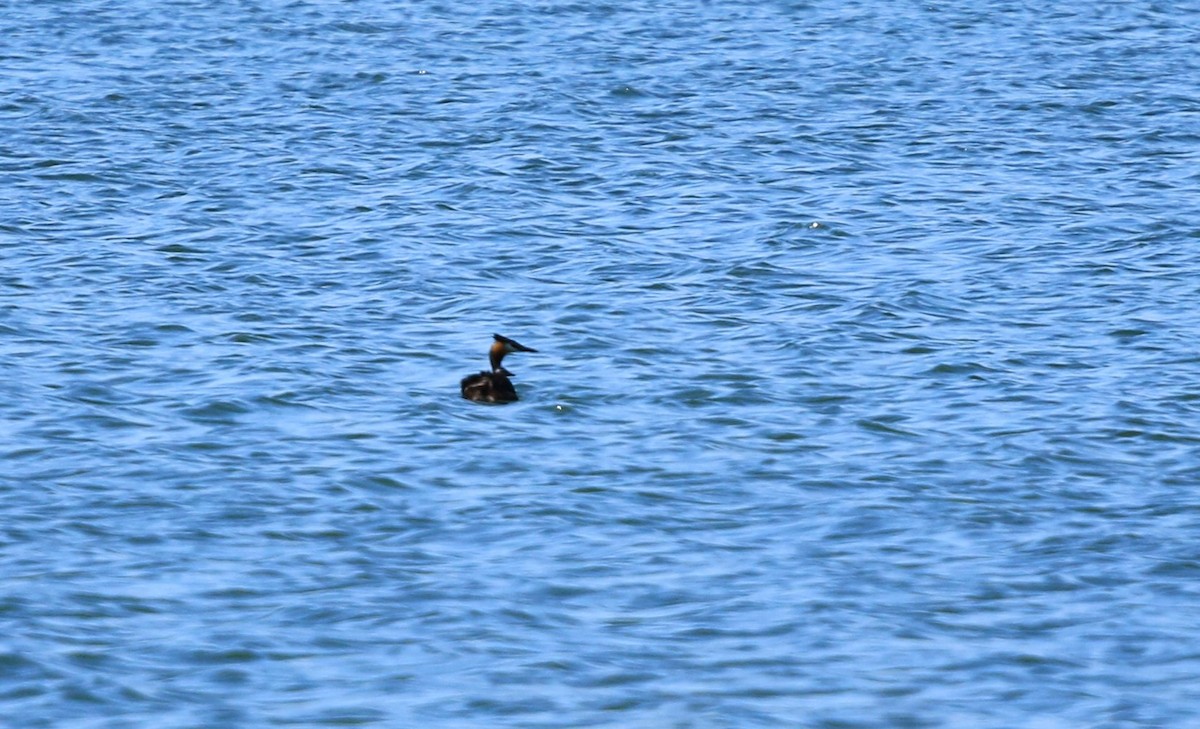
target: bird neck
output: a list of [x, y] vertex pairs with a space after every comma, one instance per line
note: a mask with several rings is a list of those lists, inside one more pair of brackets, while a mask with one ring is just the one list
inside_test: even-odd
[[493, 372], [498, 372], [503, 369], [501, 365], [503, 358], [507, 353], [506, 349], [502, 343], [496, 342], [491, 346], [489, 353], [489, 358], [491, 366]]

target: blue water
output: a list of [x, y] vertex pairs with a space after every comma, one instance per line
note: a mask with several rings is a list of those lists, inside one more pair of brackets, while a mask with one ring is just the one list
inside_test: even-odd
[[[6, 5], [0, 18], [0, 719], [2, 727], [1040, 727], [1200, 727], [1200, 6], [1193, 2], [802, 2], [514, 3], [66, 0]], [[483, 367], [493, 331], [540, 350], [509, 358], [522, 401], [488, 408], [458, 398], [458, 379]]]

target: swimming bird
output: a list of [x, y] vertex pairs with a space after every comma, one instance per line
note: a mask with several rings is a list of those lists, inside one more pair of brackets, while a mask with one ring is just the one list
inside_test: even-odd
[[511, 339], [494, 333], [494, 341], [489, 350], [489, 358], [492, 369], [464, 377], [461, 382], [461, 393], [463, 398], [476, 402], [495, 403], [506, 403], [519, 400], [516, 391], [509, 378], [515, 375], [502, 366], [502, 360], [508, 354], [514, 352], [537, 352], [537, 350], [525, 346]]

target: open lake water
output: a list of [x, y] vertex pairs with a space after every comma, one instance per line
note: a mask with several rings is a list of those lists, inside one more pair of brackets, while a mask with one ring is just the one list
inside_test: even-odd
[[[187, 728], [283, 726], [478, 727], [1200, 727], [1200, 3], [915, 1], [397, 2], [59, 0], [2, 4], [0, 26], [0, 727]], [[501, 408], [461, 400], [458, 379], [483, 368], [493, 331], [540, 350], [508, 358], [522, 401]]]

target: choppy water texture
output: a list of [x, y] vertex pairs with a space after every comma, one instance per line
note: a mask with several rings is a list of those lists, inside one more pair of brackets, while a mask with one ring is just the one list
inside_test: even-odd
[[[1200, 211], [1200, 8], [1196, 3], [834, 2], [179, 2], [85, 0], [10, 4], [0, 17], [0, 585], [0, 717], [18, 727], [434, 726], [439, 727], [1175, 727], [1200, 725]], [[458, 378], [483, 367], [493, 331], [541, 350], [511, 357], [523, 401], [493, 408], [460, 400]]]

